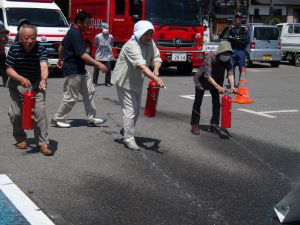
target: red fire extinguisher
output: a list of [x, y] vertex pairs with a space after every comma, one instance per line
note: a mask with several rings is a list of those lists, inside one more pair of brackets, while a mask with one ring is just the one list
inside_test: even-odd
[[231, 128], [231, 97], [230, 97], [228, 92], [226, 90], [222, 98], [222, 100], [221, 107], [222, 105], [221, 112], [221, 128]]
[[147, 96], [146, 103], [144, 111], [144, 115], [148, 117], [154, 117], [156, 113], [156, 109], [159, 93], [159, 87], [157, 87], [155, 82], [151, 80], [149, 83]]
[[22, 128], [26, 130], [30, 130], [34, 128], [34, 116], [35, 98], [35, 94], [32, 89], [32, 86], [28, 86], [30, 87], [24, 92], [23, 99], [23, 105], [22, 124]]

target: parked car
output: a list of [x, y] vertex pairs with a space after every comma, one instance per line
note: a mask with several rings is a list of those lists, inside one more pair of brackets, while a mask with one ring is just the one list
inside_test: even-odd
[[[246, 62], [247, 66], [251, 66], [253, 62], [266, 62], [270, 63], [272, 67], [278, 67], [282, 58], [281, 46], [278, 27], [277, 26], [260, 24], [248, 24], [250, 42], [246, 48], [247, 54]], [[220, 36], [221, 40], [227, 40], [229, 32], [228, 31], [229, 27], [226, 27]]]
[[277, 24], [278, 29], [279, 29], [281, 41], [281, 45], [283, 57], [284, 60], [289, 60], [290, 64], [294, 64], [299, 67], [300, 65], [300, 23], [280, 23], [282, 24]]

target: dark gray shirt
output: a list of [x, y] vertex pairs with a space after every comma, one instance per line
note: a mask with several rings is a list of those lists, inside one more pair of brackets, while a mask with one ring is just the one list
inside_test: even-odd
[[225, 70], [227, 73], [227, 75], [232, 75], [233, 73], [231, 60], [225, 63], [218, 60], [217, 52], [209, 52], [207, 57], [205, 59], [204, 63], [198, 70], [196, 74], [193, 79], [196, 86], [197, 87], [202, 90], [207, 90], [216, 89], [207, 81], [207, 77], [210, 76], [221, 86], [223, 86]]

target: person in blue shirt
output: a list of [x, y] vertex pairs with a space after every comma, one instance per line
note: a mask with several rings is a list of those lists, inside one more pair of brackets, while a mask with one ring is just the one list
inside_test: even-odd
[[95, 88], [92, 82], [92, 78], [86, 70], [85, 67], [85, 62], [86, 62], [95, 66], [104, 73], [108, 72], [108, 67], [94, 59], [85, 52], [83, 36], [82, 35], [88, 28], [90, 23], [91, 15], [81, 10], [76, 16], [74, 25], [69, 30], [63, 40], [59, 49], [59, 56], [58, 67], [62, 69], [64, 74], [67, 78], [64, 84], [64, 89], [63, 100], [58, 110], [51, 121], [52, 125], [64, 128], [70, 127], [71, 125], [64, 121], [76, 103], [80, 95], [82, 95], [89, 128], [106, 122], [106, 118], [96, 118], [96, 107], [94, 101]]
[[234, 17], [234, 25], [229, 28], [229, 33], [228, 40], [231, 44], [233, 51], [232, 57], [231, 58], [233, 66], [233, 73], [235, 76], [235, 69], [237, 65], [239, 68], [239, 79], [233, 79], [236, 81], [235, 86], [239, 86], [238, 85], [240, 79], [242, 67], [246, 67], [246, 48], [249, 43], [249, 40], [248, 29], [246, 26], [242, 25], [242, 14], [240, 13], [236, 13]]

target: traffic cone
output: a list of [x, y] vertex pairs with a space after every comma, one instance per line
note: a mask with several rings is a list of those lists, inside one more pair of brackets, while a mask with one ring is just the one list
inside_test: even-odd
[[240, 104], [249, 104], [254, 103], [254, 100], [250, 98], [249, 94], [248, 85], [247, 86], [248, 81], [246, 79], [246, 68], [244, 67], [242, 67], [241, 78], [240, 80], [238, 89], [236, 97], [232, 101], [232, 102]]

